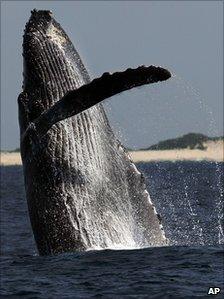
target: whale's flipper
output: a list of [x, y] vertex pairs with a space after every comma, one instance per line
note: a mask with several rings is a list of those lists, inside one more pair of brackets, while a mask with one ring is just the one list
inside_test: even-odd
[[135, 69], [130, 68], [122, 72], [116, 72], [112, 74], [108, 73], [104, 73], [101, 77], [95, 79], [89, 83], [75, 90], [69, 91], [65, 96], [49, 109], [37, 118], [32, 125], [32, 130], [35, 126], [36, 133], [39, 138], [46, 134], [49, 129], [56, 123], [62, 120], [78, 114], [91, 107], [97, 104], [105, 99], [122, 92], [139, 86], [166, 80], [172, 76], [169, 71], [160, 67], [150, 66], [149, 67], [141, 66]]

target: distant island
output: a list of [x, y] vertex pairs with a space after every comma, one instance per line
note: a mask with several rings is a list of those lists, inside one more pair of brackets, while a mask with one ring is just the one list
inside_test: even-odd
[[188, 149], [192, 150], [195, 149], [202, 150], [206, 150], [207, 148], [206, 143], [209, 142], [213, 141], [214, 142], [219, 141], [223, 141], [224, 137], [209, 137], [205, 135], [198, 133], [190, 133], [183, 135], [183, 136], [172, 139], [168, 139], [160, 142], [147, 148], [142, 149], [140, 149], [145, 151], [148, 150], [165, 150], [184, 149]]

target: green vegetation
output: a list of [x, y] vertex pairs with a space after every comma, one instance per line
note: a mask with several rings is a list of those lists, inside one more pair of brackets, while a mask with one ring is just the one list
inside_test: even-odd
[[189, 133], [180, 137], [159, 142], [158, 144], [150, 146], [149, 148], [143, 150], [162, 150], [181, 149], [186, 149], [184, 148], [195, 149], [204, 150], [207, 148], [202, 144], [205, 142], [210, 141], [214, 141], [223, 140], [224, 137], [209, 137], [205, 135], [197, 133]]
[[13, 150], [1, 150], [0, 152], [3, 153], [13, 153], [17, 152], [20, 153], [20, 148], [17, 148]]
[[17, 148], [11, 151], [9, 152], [20, 152], [20, 148]]

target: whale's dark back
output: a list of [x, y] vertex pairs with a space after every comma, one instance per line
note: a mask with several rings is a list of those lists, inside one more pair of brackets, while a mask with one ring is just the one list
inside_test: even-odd
[[[99, 104], [77, 115], [64, 120], [54, 125], [41, 140], [38, 144], [32, 144], [32, 138], [21, 141], [21, 151], [24, 169], [25, 184], [31, 222], [38, 249], [40, 254], [53, 254], [68, 251], [100, 247], [101, 248], [121, 246], [132, 247], [156, 245], [164, 245], [166, 241], [157, 216], [147, 193], [143, 177], [138, 171], [119, 142], [115, 137], [112, 131], [102, 105]], [[24, 78], [23, 91], [19, 98], [19, 109], [21, 137], [29, 124], [63, 97], [69, 90], [73, 90], [90, 81], [89, 76], [78, 54], [66, 34], [50, 15], [45, 12], [34, 12], [26, 27], [24, 38]]]

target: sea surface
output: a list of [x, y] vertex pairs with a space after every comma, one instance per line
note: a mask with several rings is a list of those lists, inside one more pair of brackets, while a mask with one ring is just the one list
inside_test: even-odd
[[[152, 163], [141, 163], [137, 166], [146, 176], [149, 193], [163, 221], [166, 234], [171, 242], [171, 246], [158, 248], [148, 248], [132, 250], [103, 250], [61, 254], [56, 256], [39, 257], [37, 253], [30, 225], [25, 197], [22, 168], [21, 166], [1, 167], [1, 298], [41, 298], [45, 299], [82, 298], [187, 298], [206, 297], [223, 298], [224, 294], [223, 275], [224, 259], [223, 240], [223, 164], [206, 162], [154, 162]], [[216, 296], [207, 294], [210, 287], [220, 288], [220, 292]]]

